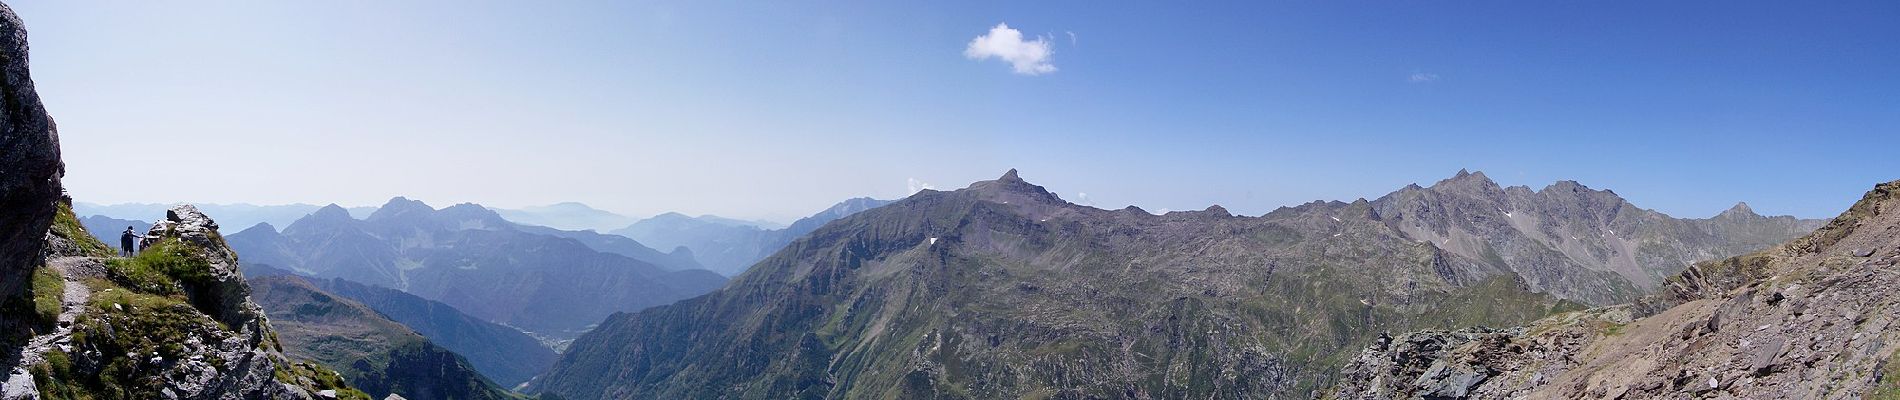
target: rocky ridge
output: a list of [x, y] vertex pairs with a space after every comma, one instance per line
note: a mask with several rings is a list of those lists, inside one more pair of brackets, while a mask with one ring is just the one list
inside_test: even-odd
[[1331, 397], [1372, 399], [1495, 398], [1892, 398], [1900, 395], [1900, 300], [1890, 292], [1900, 279], [1900, 181], [1879, 184], [1853, 206], [1815, 232], [1772, 248], [1716, 261], [1700, 263], [1665, 282], [1663, 291], [1634, 303], [1554, 316], [1519, 328], [1414, 332], [1365, 348], [1344, 370]]

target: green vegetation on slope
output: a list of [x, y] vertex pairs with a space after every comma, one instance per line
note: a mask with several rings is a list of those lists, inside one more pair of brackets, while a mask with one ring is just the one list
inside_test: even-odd
[[311, 388], [315, 390], [335, 390], [338, 400], [371, 400], [375, 399], [363, 391], [352, 388], [347, 384], [339, 373], [319, 364], [304, 362], [297, 362], [287, 365], [279, 364], [273, 372], [274, 378], [281, 382], [311, 382]]
[[354, 387], [374, 396], [386, 396], [392, 393], [414, 398], [475, 399], [512, 399], [516, 396], [486, 379], [461, 357], [436, 345], [418, 334], [357, 302], [327, 293], [300, 277], [288, 276], [267, 276], [250, 279], [254, 299], [270, 316], [287, 354], [333, 368]]
[[1871, 393], [1867, 394], [1867, 398], [1871, 400], [1900, 400], [1900, 350], [1896, 350], [1884, 361], [1881, 369], [1877, 372], [1880, 376], [1877, 385]]
[[64, 293], [64, 281], [58, 272], [48, 267], [37, 268], [32, 277], [31, 288], [35, 314], [38, 319], [38, 323], [49, 330], [56, 322], [61, 310], [62, 297]]
[[[109, 282], [95, 281], [91, 285], [101, 290], [94, 293], [87, 310], [75, 324], [72, 340], [74, 348], [87, 349], [110, 355], [128, 355], [108, 357], [96, 373], [81, 373], [73, 369], [65, 354], [49, 355], [42, 368], [35, 368], [35, 379], [50, 398], [139, 399], [163, 389], [163, 381], [146, 376], [150, 372], [141, 370], [156, 360], [174, 360], [198, 354], [186, 345], [205, 341], [198, 333], [222, 329], [216, 322], [189, 306], [180, 295], [162, 295], [132, 291]], [[227, 362], [214, 356], [204, 361], [220, 368]]]
[[51, 229], [53, 234], [73, 244], [82, 255], [104, 257], [115, 255], [114, 251], [85, 230], [68, 203], [60, 202]]

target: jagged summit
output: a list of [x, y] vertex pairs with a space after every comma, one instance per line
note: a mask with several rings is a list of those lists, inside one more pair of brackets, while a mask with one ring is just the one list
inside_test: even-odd
[[1469, 171], [1465, 169], [1460, 169], [1454, 176], [1440, 181], [1433, 186], [1449, 184], [1489, 184], [1495, 186], [1496, 184], [1483, 171]]
[[1016, 169], [1011, 169], [996, 180], [974, 182], [965, 189], [976, 193], [986, 200], [1003, 203], [1014, 202], [1055, 203], [1065, 203], [1058, 196], [1048, 191], [1044, 187], [1033, 184], [1021, 178]]
[[1757, 217], [1761, 215], [1757, 213], [1745, 202], [1738, 202], [1737, 204], [1717, 215], [1718, 218], [1723, 217]]

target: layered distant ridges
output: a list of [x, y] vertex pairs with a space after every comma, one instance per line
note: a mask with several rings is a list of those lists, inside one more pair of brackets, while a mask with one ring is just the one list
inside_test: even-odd
[[[614, 311], [636, 310], [704, 293], [724, 284], [722, 276], [702, 270], [672, 271], [626, 255], [602, 252], [582, 242], [504, 220], [492, 210], [472, 204], [459, 204], [438, 210], [418, 201], [397, 197], [363, 220], [353, 219], [342, 207], [326, 206], [277, 233], [264, 224], [231, 236], [232, 244], [247, 255], [247, 262], [266, 264], [321, 278], [339, 278], [398, 289], [455, 306], [468, 314], [558, 338], [570, 337]], [[619, 245], [639, 246], [631, 241]]]
[[665, 213], [610, 232], [661, 248], [690, 249], [690, 255], [709, 270], [730, 276], [735, 276], [745, 271], [755, 263], [778, 251], [786, 245], [834, 220], [891, 203], [891, 201], [866, 198], [854, 198], [839, 203], [823, 211], [795, 222], [783, 229], [766, 229], [713, 216], [692, 217], [677, 213]]

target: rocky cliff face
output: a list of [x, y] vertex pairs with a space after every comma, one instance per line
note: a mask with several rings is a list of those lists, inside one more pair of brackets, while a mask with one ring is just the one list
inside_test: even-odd
[[1664, 282], [1665, 290], [1636, 303], [1555, 316], [1523, 327], [1498, 331], [1483, 329], [1417, 332], [1373, 345], [1346, 366], [1332, 397], [1376, 399], [1403, 398], [1892, 398], [1900, 395], [1900, 298], [1892, 294], [1900, 275], [1900, 180], [1876, 186], [1849, 210], [1812, 233], [1776, 247], [1718, 261], [1701, 263]]
[[[7, 6], [0, 4], [0, 211], [0, 248], [0, 299], [16, 305], [26, 296], [28, 277], [44, 263], [41, 254], [44, 244], [43, 239], [54, 218], [56, 206], [63, 194], [60, 181], [63, 171], [56, 129], [52, 119], [46, 112], [35, 90], [29, 71], [27, 33], [19, 17]], [[10, 323], [0, 323], [0, 337], [18, 338], [25, 327]], [[0, 321], [24, 321], [17, 306], [0, 309]]]

